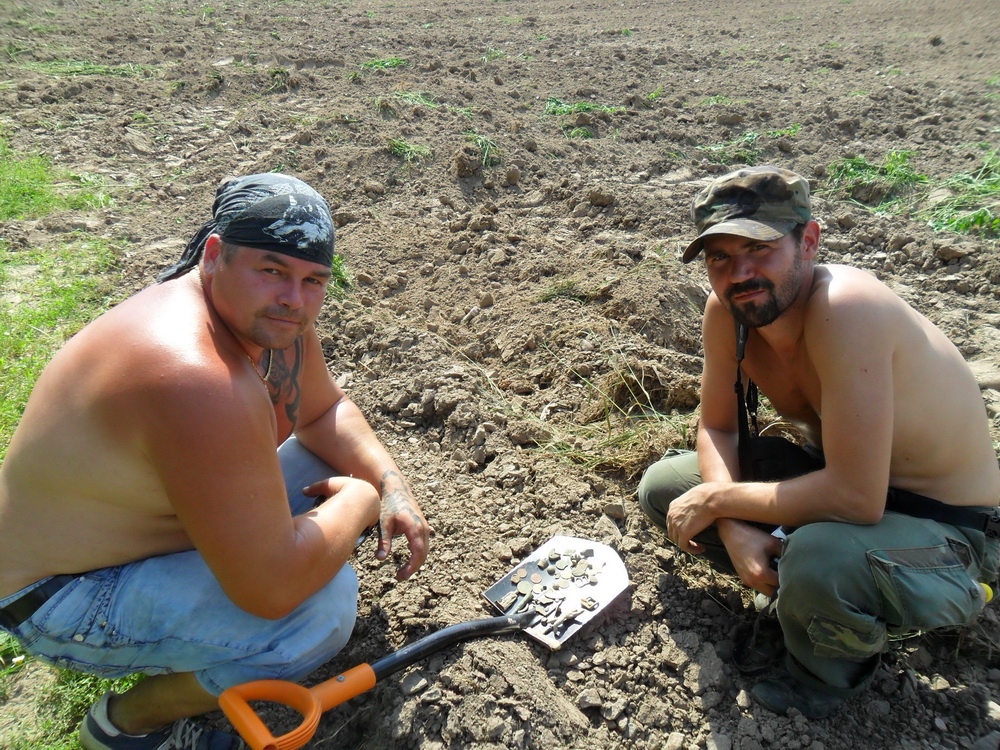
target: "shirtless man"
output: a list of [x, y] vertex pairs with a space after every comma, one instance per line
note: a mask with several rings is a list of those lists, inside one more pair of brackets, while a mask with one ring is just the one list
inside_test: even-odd
[[211, 220], [192, 240], [180, 262], [149, 287], [107, 312], [68, 341], [40, 376], [0, 471], [0, 624], [32, 653], [57, 665], [114, 678], [138, 671], [153, 675], [120, 696], [106, 694], [90, 711], [80, 730], [85, 749], [236, 748], [243, 744], [228, 734], [206, 731], [186, 718], [217, 708], [217, 696], [230, 685], [257, 679], [298, 679], [328, 660], [346, 644], [357, 614], [357, 578], [347, 562], [361, 533], [380, 523], [379, 559], [389, 555], [393, 535], [406, 534], [411, 554], [396, 576], [405, 580], [423, 564], [430, 531], [404, 479], [358, 409], [330, 377], [314, 325], [332, 275], [333, 227], [327, 203], [312, 188], [295, 178], [274, 174], [249, 176], [219, 186]]
[[[694, 198], [691, 211], [699, 233], [682, 257], [687, 263], [703, 252], [712, 292], [705, 307], [701, 420], [696, 453], [673, 451], [646, 472], [638, 490], [641, 506], [679, 547], [739, 576], [746, 585], [773, 597], [787, 652], [783, 669], [756, 684], [752, 692], [765, 706], [782, 713], [792, 706], [811, 718], [823, 717], [870, 682], [889, 633], [967, 624], [983, 609], [986, 593], [981, 585], [997, 579], [1000, 474], [979, 389], [962, 356], [938, 329], [868, 273], [844, 266], [815, 264], [821, 229], [812, 219], [807, 181], [793, 172], [772, 167], [746, 168], [717, 178]], [[748, 328], [742, 372], [800, 432], [812, 449], [811, 455], [784, 444], [812, 465], [803, 473], [789, 466], [776, 482], [741, 475], [738, 442], [739, 411], [733, 389], [737, 371], [736, 324]], [[789, 534], [784, 542], [770, 531], [780, 526]]]

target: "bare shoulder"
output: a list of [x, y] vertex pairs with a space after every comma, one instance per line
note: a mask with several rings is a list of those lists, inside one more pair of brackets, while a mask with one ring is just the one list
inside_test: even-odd
[[899, 319], [910, 308], [891, 289], [869, 272], [848, 265], [816, 265], [813, 284], [806, 309], [805, 325], [807, 331], [819, 331], [832, 326], [837, 329], [865, 323], [864, 329], [856, 329], [855, 333], [862, 334], [866, 330], [873, 335], [878, 327], [890, 325]]
[[88, 390], [102, 417], [113, 424], [143, 434], [150, 426], [172, 421], [173, 414], [183, 414], [190, 428], [210, 427], [212, 418], [225, 420], [248, 406], [266, 404], [266, 395], [229, 332], [218, 330], [195, 284], [176, 282], [153, 286], [126, 300], [79, 333], [59, 369], [78, 370], [82, 361], [88, 362]]

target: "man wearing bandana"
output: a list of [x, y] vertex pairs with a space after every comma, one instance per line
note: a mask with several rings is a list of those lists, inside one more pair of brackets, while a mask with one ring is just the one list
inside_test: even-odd
[[212, 219], [193, 237], [180, 261], [147, 288], [90, 323], [60, 350], [39, 378], [0, 471], [0, 625], [40, 659], [65, 667], [113, 678], [136, 672], [152, 675], [121, 695], [108, 693], [92, 707], [79, 731], [83, 748], [229, 749], [243, 746], [234, 736], [206, 730], [188, 718], [216, 709], [218, 694], [234, 684], [260, 679], [298, 680], [328, 660], [347, 644], [357, 612], [358, 579], [347, 561], [364, 530], [379, 525], [379, 559], [387, 558], [395, 535], [406, 535], [410, 556], [395, 575], [402, 581], [418, 570], [426, 557], [430, 530], [396, 464], [328, 371], [314, 325], [332, 274], [334, 231], [327, 202], [307, 184], [286, 175], [262, 174], [226, 182], [217, 190]]

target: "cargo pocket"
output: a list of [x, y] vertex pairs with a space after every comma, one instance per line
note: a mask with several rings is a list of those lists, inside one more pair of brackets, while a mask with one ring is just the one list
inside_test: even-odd
[[950, 538], [947, 544], [917, 548], [872, 550], [868, 552], [868, 561], [881, 598], [882, 608], [881, 616], [890, 628], [929, 630], [935, 628], [968, 625], [978, 614], [986, 603], [983, 591], [976, 580], [970, 576], [967, 566], [973, 558], [969, 545]]

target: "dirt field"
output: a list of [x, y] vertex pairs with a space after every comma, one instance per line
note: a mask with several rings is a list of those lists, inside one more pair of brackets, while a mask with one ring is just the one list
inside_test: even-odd
[[[910, 151], [912, 168], [936, 181], [971, 170], [1000, 145], [1000, 7], [992, 0], [818, 0], [812, 3], [553, 0], [244, 1], [207, 5], [179, 0], [36, 0], [0, 4], [0, 125], [16, 150], [46, 153], [59, 168], [107, 181], [117, 202], [104, 211], [0, 225], [0, 235], [14, 247], [55, 244], [77, 229], [130, 244], [126, 272], [129, 289], [147, 285], [207, 217], [215, 187], [223, 177], [273, 170], [299, 175], [329, 197], [356, 288], [345, 300], [330, 302], [320, 321], [330, 364], [404, 468], [437, 535], [422, 573], [400, 585], [367, 547], [356, 562], [362, 588], [358, 626], [350, 647], [313, 678], [318, 681], [446, 625], [487, 615], [480, 593], [522, 557], [557, 533], [613, 544], [625, 560], [632, 587], [605, 615], [555, 653], [517, 633], [453, 646], [324, 717], [312, 746], [327, 748], [738, 748], [997, 748], [1000, 735], [1000, 622], [991, 606], [972, 630], [897, 643], [869, 692], [826, 721], [776, 716], [752, 704], [746, 680], [728, 663], [734, 629], [754, 616], [745, 591], [668, 548], [639, 512], [634, 493], [641, 470], [671, 445], [691, 446], [699, 405], [700, 313], [708, 293], [703, 268], [676, 258], [692, 235], [687, 206], [704, 179], [747, 161], [792, 167], [812, 180], [824, 236], [823, 259], [868, 268], [944, 329], [976, 366], [999, 438], [1000, 258], [993, 242], [934, 232], [919, 219], [880, 216], [828, 189], [829, 165], [850, 156], [881, 164], [889, 152]], [[82, 61], [124, 69], [59, 76], [56, 63]]]

